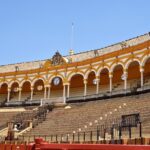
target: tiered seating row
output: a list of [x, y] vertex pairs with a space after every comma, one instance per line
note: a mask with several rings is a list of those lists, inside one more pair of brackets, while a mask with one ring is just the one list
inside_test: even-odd
[[8, 122], [12, 120], [14, 116], [18, 114], [18, 112], [0, 112], [0, 127], [6, 124], [6, 126]]
[[[84, 130], [88, 131], [92, 130], [96, 130], [97, 125], [101, 125], [111, 123], [109, 124], [115, 123], [119, 123], [121, 120], [121, 115], [128, 114], [136, 113], [140, 113], [143, 129], [143, 135], [146, 136], [150, 135], [150, 128], [149, 130], [150, 121], [149, 117], [150, 113], [150, 105], [149, 98], [150, 94], [149, 93], [147, 94], [120, 98], [117, 98], [109, 100], [105, 100], [90, 102], [74, 104], [71, 104], [71, 109], [57, 108], [48, 114], [46, 121], [45, 121], [41, 124], [40, 124], [29, 132], [25, 133], [24, 135], [26, 136], [41, 135], [62, 134], [73, 133], [73, 131], [79, 132], [78, 131], [80, 127], [82, 131]], [[87, 129], [84, 128], [85, 124], [87, 127]], [[92, 124], [91, 126], [89, 125]]]

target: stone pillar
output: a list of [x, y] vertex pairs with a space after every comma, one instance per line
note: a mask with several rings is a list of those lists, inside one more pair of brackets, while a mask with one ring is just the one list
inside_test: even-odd
[[99, 85], [100, 81], [99, 77], [100, 76], [96, 77], [96, 94], [100, 93], [99, 92]]
[[123, 76], [124, 80], [123, 78], [124, 82], [124, 90], [127, 90], [127, 81], [128, 75], [127, 71], [124, 71], [124, 78]]
[[34, 87], [31, 87], [31, 96], [30, 100], [33, 100], [33, 95]]
[[70, 95], [70, 82], [67, 86], [67, 96], [69, 99]]
[[44, 89], [44, 99], [48, 98], [47, 97], [47, 86], [45, 86]]
[[23, 88], [19, 87], [19, 92], [18, 101], [22, 100], [21, 99], [21, 95], [22, 89]]
[[7, 100], [8, 103], [10, 100], [10, 95], [11, 89], [12, 88], [8, 87]]
[[112, 92], [112, 80], [113, 76], [112, 73], [109, 73], [110, 86], [110, 92]]
[[48, 100], [50, 98], [51, 92], [51, 85], [49, 85], [48, 88]]
[[63, 85], [63, 95], [64, 103], [66, 103], [66, 85]]
[[144, 85], [144, 69], [141, 65], [140, 69], [141, 77], [141, 87], [145, 86]]
[[84, 79], [84, 96], [88, 95], [87, 94], [87, 79]]

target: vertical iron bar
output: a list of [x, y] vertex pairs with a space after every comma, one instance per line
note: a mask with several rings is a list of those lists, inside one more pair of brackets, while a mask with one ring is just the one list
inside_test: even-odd
[[58, 142], [57, 137], [57, 133], [56, 136], [56, 142]]
[[78, 131], [78, 144], [80, 141], [80, 133]]
[[73, 143], [74, 141], [74, 132], [73, 134]]
[[142, 123], [140, 121], [139, 124], [140, 125], [139, 128], [139, 135], [141, 139], [142, 137]]
[[94, 132], [90, 131], [90, 141], [92, 144], [92, 139], [93, 133]]
[[83, 140], [85, 143], [85, 132], [83, 132]]
[[131, 139], [131, 126], [129, 124], [129, 139]]
[[105, 142], [106, 134], [106, 129], [104, 127], [104, 140]]
[[97, 126], [97, 141], [99, 141], [99, 134], [100, 130], [99, 132], [99, 126]]

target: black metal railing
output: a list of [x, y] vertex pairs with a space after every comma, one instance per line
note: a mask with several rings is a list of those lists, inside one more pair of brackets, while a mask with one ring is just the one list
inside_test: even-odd
[[[44, 138], [47, 141], [49, 141], [53, 143], [59, 143], [73, 142], [91, 142], [96, 141], [96, 142], [100, 141], [111, 140], [111, 141], [116, 140], [121, 140], [123, 137], [131, 139], [132, 138], [141, 138], [143, 137], [142, 130], [142, 124], [140, 120], [138, 121], [136, 126], [131, 126], [130, 122], [128, 125], [124, 126], [123, 122], [122, 117], [118, 117], [116, 118], [112, 118], [104, 120], [103, 123], [99, 122], [97, 122], [94, 124], [92, 124], [81, 129], [81, 128], [75, 131], [64, 133], [63, 132], [63, 128], [61, 132], [61, 133], [56, 134], [52, 134], [42, 135], [42, 132], [43, 129], [41, 127], [41, 131], [39, 131], [41, 134], [36, 134], [30, 135], [30, 133], [28, 133], [28, 135], [23, 136], [19, 136], [19, 139], [22, 140], [30, 141], [34, 141], [35, 138], [40, 137]], [[135, 119], [133, 117], [130, 119], [131, 123], [134, 122]], [[130, 130], [133, 128], [134, 128], [134, 130]], [[54, 133], [56, 132], [54, 131], [53, 131]], [[47, 133], [49, 132], [48, 130]], [[133, 118], [133, 122], [132, 120]]]
[[[134, 131], [131, 132], [131, 128], [129, 126], [126, 130], [122, 128], [121, 124], [113, 124], [111, 125], [97, 125], [95, 130], [81, 131], [69, 133], [63, 134], [39, 135], [34, 135], [20, 136], [19, 139], [20, 140], [31, 142], [34, 141], [35, 138], [42, 138], [46, 141], [48, 141], [52, 143], [85, 143], [83, 142], [89, 143], [105, 141], [112, 141], [113, 144], [113, 141], [117, 140], [121, 142], [121, 139], [125, 138], [130, 139], [135, 138], [140, 139], [142, 138], [141, 127], [143, 126], [140, 126], [140, 128], [136, 128], [137, 130], [136, 132]], [[136, 137], [134, 137], [134, 135], [135, 133], [136, 135]], [[139, 136], [137, 136], [138, 133]]]
[[45, 120], [46, 118], [47, 112], [52, 111], [53, 107], [53, 105], [46, 105], [38, 107], [38, 110], [23, 112], [20, 113], [13, 117], [15, 118], [12, 119], [15, 125], [17, 125], [17, 126], [19, 130], [19, 131], [23, 130], [28, 127], [29, 127], [29, 123], [32, 122], [33, 126], [34, 127]]

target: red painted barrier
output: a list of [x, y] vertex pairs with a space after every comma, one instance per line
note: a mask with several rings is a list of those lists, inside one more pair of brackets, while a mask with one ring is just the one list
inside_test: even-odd
[[0, 144], [0, 150], [5, 150], [5, 145], [4, 144]]
[[134, 145], [114, 145], [108, 144], [110, 145], [104, 144], [43, 144], [39, 145], [36, 145], [36, 148], [34, 149], [43, 150], [150, 150], [150, 146]]
[[26, 145], [12, 145], [11, 150], [25, 150], [26, 149]]
[[10, 144], [6, 144], [5, 146], [5, 150], [11, 150], [12, 145]]
[[35, 150], [150, 150], [150, 145], [127, 145], [111, 144], [48, 144], [42, 141], [42, 139], [38, 139], [34, 142], [36, 142], [35, 146]]
[[35, 150], [35, 144], [30, 144], [28, 145], [27, 145], [25, 150]]
[[18, 145], [12, 144], [0, 144], [0, 150], [35, 150], [35, 144], [27, 144], [29, 145], [22, 144]]
[[17, 144], [19, 145], [11, 144], [0, 144], [0, 150], [150, 150], [150, 145], [130, 145], [108, 144], [49, 144], [45, 142], [41, 139], [40, 138], [35, 140], [35, 145], [34, 143], [26, 145], [24, 144]]

